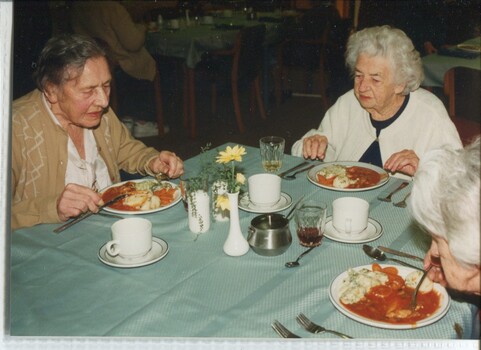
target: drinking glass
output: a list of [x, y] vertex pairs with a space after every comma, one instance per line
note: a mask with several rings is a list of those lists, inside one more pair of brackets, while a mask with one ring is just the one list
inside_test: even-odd
[[260, 150], [261, 158], [264, 169], [268, 172], [277, 172], [281, 168], [282, 164], [283, 157], [285, 144], [285, 139], [281, 137], [275, 136], [267, 136], [260, 139]]
[[309, 200], [301, 203], [296, 210], [295, 218], [297, 226], [297, 234], [299, 242], [302, 246], [311, 247], [320, 245], [323, 237], [326, 222], [327, 212], [327, 207], [326, 203]]

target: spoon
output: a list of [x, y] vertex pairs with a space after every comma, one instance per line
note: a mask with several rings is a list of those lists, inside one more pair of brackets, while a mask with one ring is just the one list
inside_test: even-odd
[[296, 179], [296, 175], [303, 172], [308, 170], [317, 165], [315, 164], [314, 164], [310, 166], [297, 171], [290, 175], [286, 175], [282, 176], [283, 179], [288, 180], [294, 180]]
[[296, 267], [300, 265], [298, 261], [305, 255], [318, 246], [313, 246], [311, 247], [298, 256], [298, 258], [294, 261], [288, 262], [284, 265], [289, 268]]
[[366, 244], [364, 244], [363, 247], [364, 252], [369, 256], [375, 260], [384, 261], [388, 260], [393, 261], [405, 266], [413, 268], [419, 270], [424, 271], [423, 269], [410, 264], [400, 260], [393, 258], [388, 258], [384, 253], [384, 252], [379, 249]]
[[410, 306], [413, 311], [416, 307], [417, 301], [417, 295], [420, 288], [425, 278], [430, 270], [434, 265], [430, 265], [423, 273], [416, 287], [411, 299]]

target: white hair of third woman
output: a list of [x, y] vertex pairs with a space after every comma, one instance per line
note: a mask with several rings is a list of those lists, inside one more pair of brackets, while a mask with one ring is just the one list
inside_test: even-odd
[[479, 137], [464, 149], [441, 149], [428, 152], [420, 161], [414, 179], [413, 187], [409, 205], [412, 216], [419, 224], [431, 234], [444, 238], [448, 243], [452, 255], [459, 263], [469, 266], [480, 265], [480, 155], [480, 139]]
[[392, 71], [394, 75], [394, 79], [397, 84], [406, 84], [402, 94], [406, 95], [410, 92], [414, 91], [419, 87], [423, 80], [424, 76], [420, 54], [415, 48], [410, 38], [401, 30], [385, 25], [383, 25], [364, 29], [351, 35], [347, 43], [346, 58], [346, 64], [353, 75], [355, 74], [356, 64], [358, 58], [360, 54], [366, 54], [373, 57], [380, 56], [387, 58], [391, 64]]

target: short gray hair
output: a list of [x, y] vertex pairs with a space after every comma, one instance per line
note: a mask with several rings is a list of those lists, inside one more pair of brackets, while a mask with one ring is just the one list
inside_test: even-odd
[[390, 61], [396, 84], [406, 84], [403, 94], [406, 95], [410, 92], [414, 91], [419, 87], [423, 80], [424, 76], [420, 54], [415, 48], [410, 38], [401, 30], [386, 25], [374, 27], [364, 29], [351, 35], [347, 43], [346, 58], [346, 65], [354, 76], [356, 66], [356, 62], [360, 54], [364, 53], [370, 56], [381, 56], [386, 58]]
[[71, 78], [69, 75], [71, 68], [79, 74], [82, 72], [87, 60], [91, 58], [104, 57], [108, 60], [106, 50], [94, 39], [90, 37], [76, 34], [61, 34], [50, 38], [41, 52], [38, 61], [34, 77], [38, 89], [44, 91], [47, 83], [49, 82], [55, 85], [60, 85]]
[[410, 210], [415, 220], [430, 233], [443, 238], [447, 241], [453, 257], [460, 263], [469, 266], [480, 265], [480, 144], [480, 138], [478, 138], [464, 149], [455, 150], [446, 148], [430, 151], [420, 160], [419, 166], [414, 177], [414, 182], [410, 202]]

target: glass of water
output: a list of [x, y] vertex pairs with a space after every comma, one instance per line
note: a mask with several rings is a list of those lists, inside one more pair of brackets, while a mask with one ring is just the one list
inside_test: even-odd
[[262, 163], [265, 171], [273, 173], [278, 171], [281, 168], [284, 151], [285, 143], [285, 139], [281, 137], [275, 136], [268, 136], [260, 138], [260, 151]]

